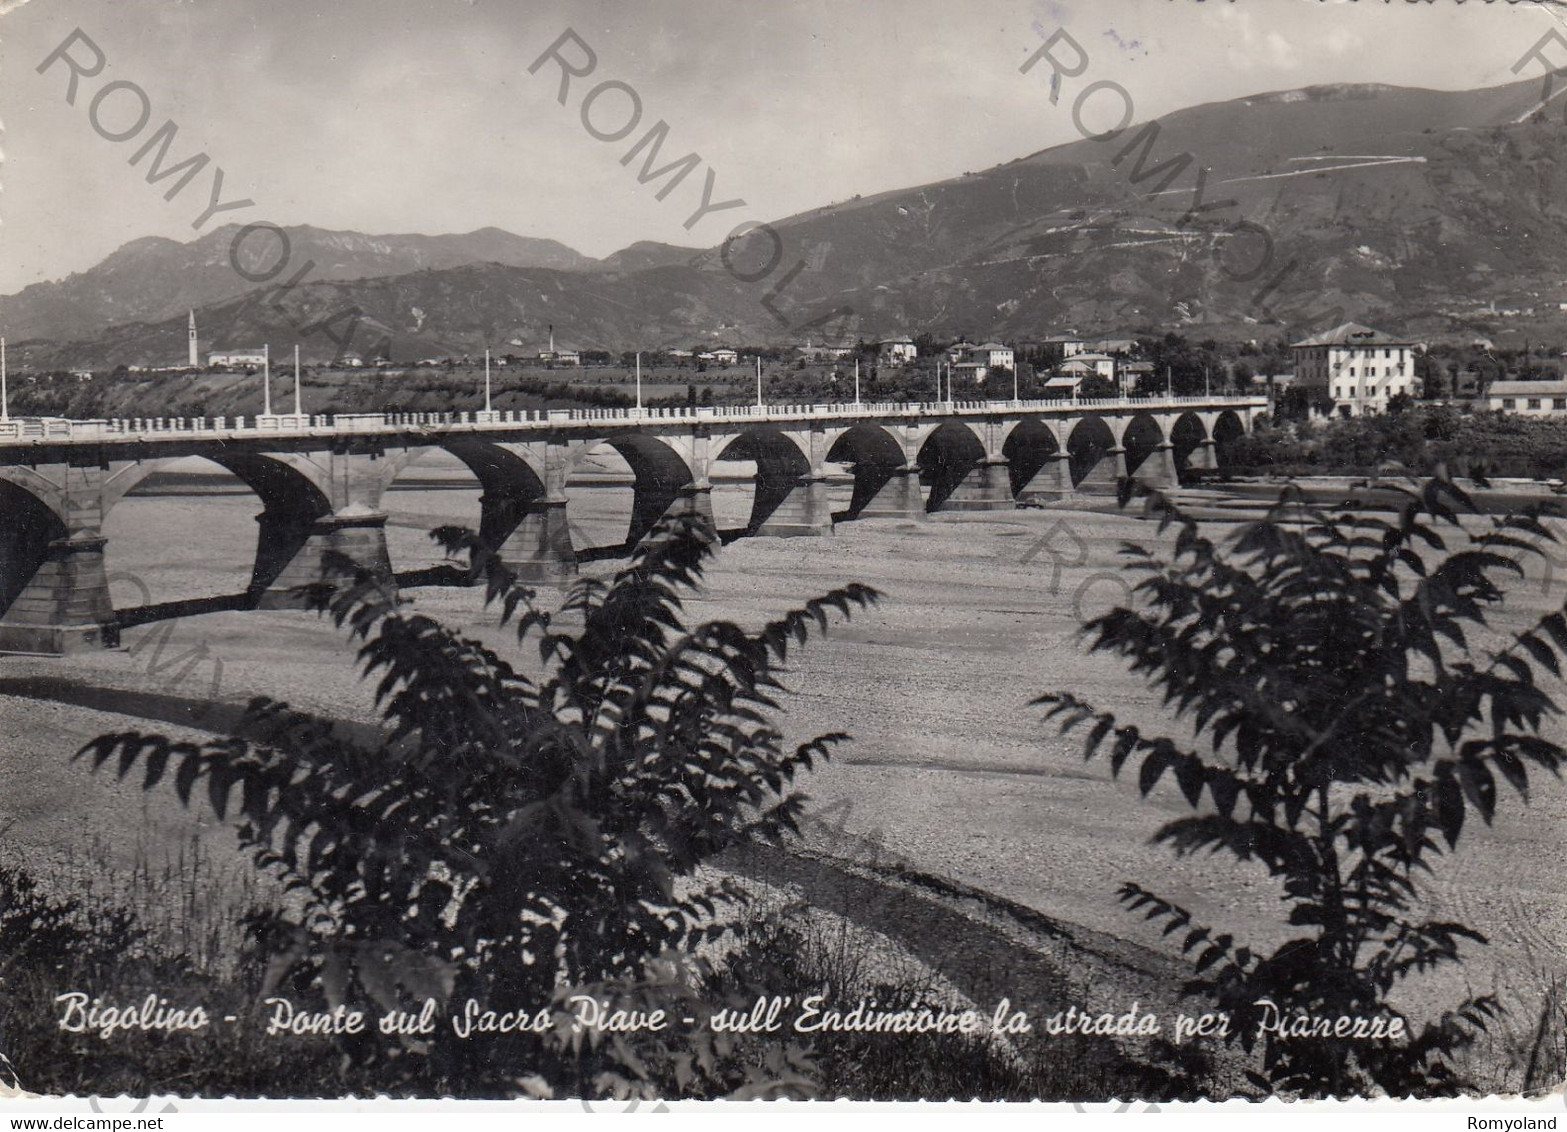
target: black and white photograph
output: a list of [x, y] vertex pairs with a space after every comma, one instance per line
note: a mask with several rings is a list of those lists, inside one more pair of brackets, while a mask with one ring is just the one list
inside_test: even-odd
[[0, 1110], [142, 1113], [107, 1130], [156, 1129], [210, 1101], [508, 1101], [593, 1111], [660, 1111], [689, 1102], [1028, 1102], [1172, 1112], [1189, 1102], [1438, 1101], [1513, 1114], [1451, 1128], [1555, 1129], [1567, 1063], [1567, 5], [1253, 0], [3, 0], [0, 31]]

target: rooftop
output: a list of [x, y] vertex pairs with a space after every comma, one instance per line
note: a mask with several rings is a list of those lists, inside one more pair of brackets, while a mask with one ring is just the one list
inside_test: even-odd
[[1489, 396], [1567, 396], [1567, 380], [1537, 381], [1510, 380], [1493, 382], [1489, 388]]
[[1292, 348], [1336, 345], [1370, 347], [1395, 346], [1409, 346], [1414, 344], [1409, 340], [1398, 338], [1358, 323], [1348, 322], [1333, 329], [1292, 344]]

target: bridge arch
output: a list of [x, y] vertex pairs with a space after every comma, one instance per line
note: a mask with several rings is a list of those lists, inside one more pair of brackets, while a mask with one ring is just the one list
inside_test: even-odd
[[1209, 438], [1207, 426], [1196, 412], [1187, 412], [1180, 415], [1170, 428], [1170, 439], [1178, 469], [1183, 470], [1189, 466], [1201, 466], [1202, 454], [1206, 451], [1204, 444]]
[[[69, 539], [62, 500], [54, 498], [58, 493], [45, 490], [47, 482], [36, 476], [18, 476], [0, 474], [0, 514], [6, 515], [6, 522], [0, 525], [0, 616], [4, 621], [32, 623], [40, 611], [47, 617], [49, 610], [34, 609], [43, 602], [45, 594], [28, 594], [29, 588], [39, 589], [50, 581], [38, 577], [45, 571], [55, 547]], [[7, 638], [19, 632], [0, 623], [0, 638]], [[5, 647], [13, 647], [8, 639]], [[7, 469], [12, 472], [25, 469]]]
[[1212, 431], [1216, 464], [1220, 467], [1227, 466], [1233, 462], [1231, 451], [1233, 444], [1246, 435], [1247, 428], [1239, 414], [1232, 410], [1226, 410], [1218, 414], [1213, 424]]
[[715, 460], [747, 460], [755, 463], [751, 511], [743, 533], [749, 535], [787, 535], [811, 533], [824, 528], [831, 530], [831, 516], [826, 507], [825, 478], [812, 465], [808, 448], [795, 436], [771, 425], [759, 425], [741, 432], [716, 452]]
[[1046, 490], [1059, 491], [1061, 485], [1053, 483], [1047, 488], [1043, 482], [1035, 487], [1035, 482], [1042, 472], [1055, 470], [1061, 450], [1056, 428], [1042, 418], [1028, 417], [1019, 421], [1009, 430], [1003, 443], [1003, 455], [1007, 458], [1010, 485], [1014, 497], [1022, 497]]
[[1115, 494], [1119, 475], [1116, 437], [1107, 421], [1098, 415], [1089, 415], [1080, 419], [1072, 428], [1068, 436], [1067, 446], [1071, 479], [1074, 489], [1093, 494], [1109, 494]]
[[[415, 465], [440, 451], [460, 461], [477, 483], [478, 534], [481, 541], [524, 580], [541, 581], [575, 572], [576, 558], [567, 517], [563, 474], [557, 477], [561, 482], [552, 486], [547, 454], [541, 453], [539, 446], [491, 441], [472, 436], [460, 436], [444, 441], [438, 449], [429, 449], [409, 463]], [[431, 489], [450, 488], [457, 485], [436, 484]]]
[[[184, 457], [149, 459], [111, 469], [104, 479], [100, 497], [106, 524], [128, 505], [127, 499], [152, 476], [167, 469], [178, 459], [193, 459], [218, 466], [244, 484], [262, 504], [248, 584], [241, 593], [182, 599], [124, 611], [128, 622], [135, 623], [178, 612], [204, 611], [252, 606], [267, 608], [297, 607], [303, 603], [291, 590], [322, 580], [327, 550], [352, 554], [357, 539], [346, 531], [356, 526], [354, 515], [334, 522], [334, 507], [320, 475], [309, 474], [316, 467], [258, 452], [228, 450], [205, 452]], [[366, 563], [373, 566], [385, 562], [385, 576], [391, 576], [381, 543], [381, 554]], [[120, 516], [118, 525], [135, 529], [134, 517]], [[381, 535], [380, 526], [372, 521], [376, 539]], [[125, 534], [116, 535], [115, 543], [124, 543]], [[160, 607], [172, 612], [159, 614]]]
[[666, 514], [693, 511], [712, 519], [710, 489], [705, 467], [698, 476], [694, 459], [661, 438], [630, 430], [624, 432], [566, 445], [562, 473], [562, 487], [567, 477], [582, 470], [589, 457], [607, 447], [619, 455], [629, 467], [634, 477], [632, 509], [625, 540], [620, 549], [629, 549], [642, 540]]
[[0, 467], [0, 482], [29, 497], [56, 515], [63, 527], [69, 520], [65, 488], [32, 468], [19, 465]]
[[825, 453], [827, 462], [850, 465], [854, 478], [853, 491], [847, 511], [833, 518], [888, 517], [909, 518], [924, 514], [924, 504], [919, 489], [917, 464], [911, 464], [900, 440], [884, 426], [861, 421], [842, 431], [832, 442]]
[[1135, 474], [1160, 445], [1166, 443], [1164, 431], [1157, 419], [1149, 413], [1141, 412], [1135, 414], [1126, 421], [1121, 437], [1121, 445], [1125, 450], [1125, 464], [1128, 474]]
[[932, 429], [919, 448], [916, 460], [921, 470], [921, 479], [930, 486], [926, 505], [927, 511], [941, 510], [952, 498], [972, 471], [976, 470], [987, 455], [980, 436], [963, 421], [947, 421]]

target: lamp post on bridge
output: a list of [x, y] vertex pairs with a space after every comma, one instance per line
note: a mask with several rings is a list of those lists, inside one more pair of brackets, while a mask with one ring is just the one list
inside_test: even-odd
[[9, 422], [6, 356], [6, 343], [4, 338], [0, 336], [0, 421]]
[[491, 350], [487, 347], [485, 351], [485, 383], [484, 390], [485, 394], [484, 409], [487, 419], [492, 410], [491, 363]]
[[269, 344], [264, 344], [264, 381], [263, 388], [264, 398], [263, 415], [269, 417], [273, 415], [271, 406], [270, 393], [270, 349]]
[[762, 362], [762, 360], [759, 353], [756, 357], [757, 407], [759, 414], [763, 408]]
[[637, 352], [635, 356], [636, 388], [636, 409], [640, 413], [643, 408], [642, 397], [641, 369], [640, 358], [640, 352]]
[[860, 362], [857, 353], [855, 358], [854, 379], [855, 401], [856, 409], [860, 406], [861, 402], [860, 389]]
[[294, 414], [296, 418], [302, 417], [300, 365], [299, 347], [296, 343], [294, 350]]

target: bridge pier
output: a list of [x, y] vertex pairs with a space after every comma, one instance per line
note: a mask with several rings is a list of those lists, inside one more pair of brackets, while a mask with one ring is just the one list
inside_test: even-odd
[[0, 618], [0, 653], [63, 655], [119, 645], [119, 635], [104, 567], [105, 538], [98, 535], [81, 535], [48, 541], [42, 552], [42, 561]]
[[[891, 470], [879, 487], [870, 492], [869, 498], [856, 510], [851, 507], [851, 517], [856, 518], [891, 518], [911, 520], [924, 520], [927, 514], [919, 480], [920, 470], [918, 464], [909, 464]], [[856, 497], [860, 494], [860, 468], [856, 467]]]
[[1162, 441], [1145, 459], [1132, 477], [1138, 482], [1146, 487], [1160, 489], [1179, 487], [1179, 480], [1174, 455], [1173, 445], [1167, 441]]
[[340, 554], [371, 573], [384, 587], [393, 585], [393, 573], [385, 539], [386, 514], [362, 504], [352, 504], [337, 512], [311, 517], [286, 512], [279, 514], [269, 509], [256, 518], [261, 528], [250, 592], [253, 605], [259, 609], [306, 609], [310, 604], [299, 588], [324, 581], [331, 557]]
[[1202, 470], [1216, 470], [1218, 466], [1216, 455], [1216, 442], [1211, 438], [1204, 438], [1191, 453], [1187, 462], [1187, 468]]
[[497, 548], [499, 559], [522, 580], [534, 582], [556, 582], [577, 574], [577, 560], [567, 513], [567, 499], [536, 499], [528, 503], [520, 519]]
[[1119, 443], [1108, 449], [1100, 459], [1076, 486], [1076, 494], [1083, 496], [1115, 499], [1119, 497], [1120, 486], [1127, 477], [1125, 450]]
[[648, 536], [661, 519], [689, 514], [703, 515], [711, 524], [713, 518], [710, 484], [674, 484], [648, 481], [639, 475], [634, 488], [632, 514], [628, 536], [628, 545], [638, 544]]
[[[786, 493], [753, 528], [753, 535], [768, 537], [828, 536], [835, 532], [825, 475], [806, 475], [787, 488]], [[758, 500], [764, 500], [763, 492], [769, 489], [759, 470], [756, 489]]]
[[61, 461], [32, 465], [13, 479], [0, 481], [0, 637], [0, 653], [59, 655], [118, 645], [119, 632], [107, 581], [102, 530], [104, 489], [107, 466], [97, 449], [68, 453]]
[[1070, 452], [1059, 450], [1051, 455], [1043, 466], [1019, 492], [1017, 497], [1018, 501], [1041, 502], [1057, 502], [1074, 496], [1070, 465], [1071, 459]]
[[1010, 485], [1009, 462], [1005, 457], [988, 456], [983, 459], [962, 478], [945, 500], [940, 503], [938, 509], [944, 511], [976, 511], [1009, 510], [1015, 507]]
[[480, 539], [522, 581], [552, 583], [576, 574], [577, 560], [568, 518], [566, 488], [571, 462], [565, 445], [554, 443], [533, 446], [511, 443], [487, 443], [469, 438], [448, 446], [475, 474], [484, 489], [480, 499]]

